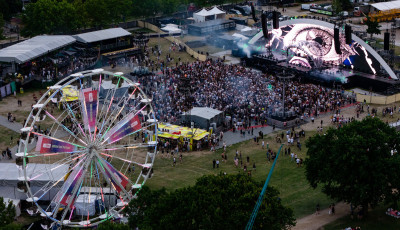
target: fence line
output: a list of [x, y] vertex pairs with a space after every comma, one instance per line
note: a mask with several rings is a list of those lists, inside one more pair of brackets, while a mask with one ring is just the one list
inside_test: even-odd
[[[190, 47], [180, 40], [174, 37], [169, 36], [165, 37], [165, 38], [171, 42], [173, 42], [182, 46], [185, 47], [185, 51], [194, 58], [201, 61], [205, 61], [207, 58], [207, 56], [203, 54], [200, 54], [192, 49]], [[149, 29], [161, 34], [168, 34], [166, 33], [156, 26], [150, 23], [141, 21], [138, 21], [137, 25], [140, 27]]]
[[363, 102], [375, 104], [385, 105], [394, 103], [400, 101], [400, 93], [388, 96], [380, 96], [366, 95], [357, 93], [357, 101], [359, 102]]

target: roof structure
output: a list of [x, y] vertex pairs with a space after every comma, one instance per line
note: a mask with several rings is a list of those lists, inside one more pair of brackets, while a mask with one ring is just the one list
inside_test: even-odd
[[207, 107], [195, 107], [191, 110], [190, 114], [193, 116], [196, 116], [201, 117], [205, 119], [209, 120], [218, 115], [224, 112], [218, 110]]
[[187, 26], [192, 27], [206, 27], [222, 24], [233, 22], [234, 21], [222, 19], [215, 19], [217, 20], [212, 20], [190, 24]]
[[372, 4], [370, 5], [380, 11], [385, 11], [395, 9], [400, 9], [400, 0], [396, 0], [398, 1], [382, 2]]
[[[27, 169], [27, 177], [32, 178], [31, 183], [36, 182], [40, 182], [57, 181], [61, 178], [67, 174], [69, 165], [44, 164], [30, 163]], [[0, 169], [0, 181], [3, 185], [9, 183], [16, 183], [20, 180], [18, 178], [24, 175], [18, 171], [20, 170], [17, 168], [15, 163], [2, 163]], [[40, 176], [35, 175], [34, 179], [32, 174], [35, 169], [35, 172], [42, 171], [48, 173], [44, 173]]]
[[225, 14], [225, 12], [219, 9], [219, 8], [215, 6], [210, 10], [208, 11], [209, 13], [216, 14]]
[[127, 36], [131, 35], [131, 33], [127, 31], [122, 28], [110, 28], [112, 29], [107, 29], [96, 31], [90, 32], [74, 35], [72, 36], [78, 41], [84, 43], [91, 43], [110, 39]]
[[71, 36], [67, 35], [43, 35], [41, 36], [37, 36], [32, 38], [0, 50], [0, 62], [14, 62], [20, 64], [31, 60], [41, 56], [49, 52], [56, 50], [73, 43], [77, 40]]

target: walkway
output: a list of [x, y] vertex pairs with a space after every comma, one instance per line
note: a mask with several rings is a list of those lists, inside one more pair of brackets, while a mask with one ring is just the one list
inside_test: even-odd
[[[250, 140], [257, 136], [258, 136], [258, 132], [261, 131], [266, 135], [271, 133], [273, 132], [273, 128], [270, 126], [263, 126], [265, 127], [254, 128], [253, 135], [249, 134], [248, 134], [247, 130], [246, 133], [245, 137], [241, 136], [240, 131], [236, 131], [236, 132], [229, 131], [224, 133], [223, 141], [220, 141], [218, 146], [216, 148], [218, 149], [223, 147], [223, 145], [224, 141], [227, 146], [228, 147], [234, 144], [248, 140]], [[279, 130], [281, 129], [276, 128], [275, 130]]]
[[19, 123], [15, 122], [9, 122], [7, 118], [8, 117], [6, 117], [0, 115], [0, 125], [13, 131], [20, 133], [20, 129], [23, 128], [23, 125]]
[[346, 204], [342, 202], [335, 204], [335, 215], [328, 215], [329, 209], [327, 209], [321, 210], [319, 215], [313, 214], [304, 217], [296, 220], [296, 225], [290, 230], [315, 230], [320, 229], [324, 226], [332, 222], [349, 214], [350, 214], [350, 208], [349, 204]]

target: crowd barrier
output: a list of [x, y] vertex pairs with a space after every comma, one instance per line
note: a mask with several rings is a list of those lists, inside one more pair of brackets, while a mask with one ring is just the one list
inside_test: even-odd
[[358, 94], [357, 92], [357, 101], [360, 102], [364, 102], [374, 104], [385, 105], [394, 103], [400, 101], [400, 93], [388, 96], [378, 96], [370, 95]]
[[[201, 61], [205, 61], [207, 58], [207, 56], [203, 54], [200, 54], [192, 49], [183, 42], [180, 40], [170, 36], [166, 36], [165, 39], [185, 47], [186, 52], [194, 58]], [[141, 21], [140, 22], [139, 20], [137, 25], [140, 27], [149, 29], [161, 34], [168, 34], [166, 33], [156, 26], [150, 23]]]

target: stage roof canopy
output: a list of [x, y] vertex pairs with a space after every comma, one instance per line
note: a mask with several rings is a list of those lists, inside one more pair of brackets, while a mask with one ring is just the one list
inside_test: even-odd
[[211, 119], [217, 115], [218, 115], [224, 112], [218, 110], [207, 107], [195, 107], [190, 111], [190, 115], [195, 116], [201, 117], [208, 120]]
[[41, 56], [47, 53], [58, 49], [73, 43], [77, 40], [71, 36], [65, 35], [43, 35], [41, 36], [37, 36], [32, 38], [0, 50], [0, 62], [10, 62], [8, 63], [14, 62], [20, 64], [31, 60]]
[[131, 33], [127, 31], [122, 28], [110, 28], [112, 29], [107, 29], [96, 31], [85, 33], [74, 35], [72, 36], [78, 41], [84, 43], [91, 43], [110, 39], [127, 36], [131, 35]]
[[396, 1], [384, 2], [381, 2], [372, 4], [370, 5], [380, 11], [385, 11], [395, 9], [400, 9], [400, 0]]

